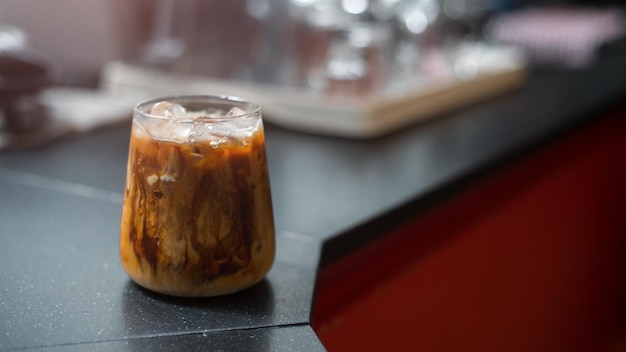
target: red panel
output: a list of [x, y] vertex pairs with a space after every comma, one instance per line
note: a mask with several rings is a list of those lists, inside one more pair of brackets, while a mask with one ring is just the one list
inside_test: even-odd
[[626, 108], [622, 107], [532, 154], [486, 181], [355, 254], [321, 269], [313, 325], [329, 351], [356, 350], [463, 351], [626, 351]]

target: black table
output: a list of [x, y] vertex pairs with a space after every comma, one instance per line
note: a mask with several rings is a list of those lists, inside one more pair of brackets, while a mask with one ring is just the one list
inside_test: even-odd
[[360, 141], [295, 133], [266, 123], [266, 134], [278, 243], [277, 261], [267, 278], [255, 287], [233, 295], [208, 299], [179, 299], [153, 294], [130, 282], [118, 260], [118, 241], [130, 122], [33, 150], [0, 152], [0, 350], [103, 351], [150, 351], [175, 347], [180, 350], [325, 350], [310, 325], [317, 268], [337, 260], [445, 198], [494, 167], [557, 136], [626, 96], [626, 53], [621, 49], [605, 53], [593, 67], [584, 70], [544, 69], [532, 71], [527, 85], [519, 91], [375, 140]]

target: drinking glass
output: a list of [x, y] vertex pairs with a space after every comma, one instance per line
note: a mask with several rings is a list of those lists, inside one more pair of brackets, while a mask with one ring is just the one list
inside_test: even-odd
[[147, 289], [168, 295], [190, 297], [206, 297], [232, 293], [254, 285], [265, 277], [273, 264], [275, 253], [275, 232], [261, 112], [259, 105], [244, 99], [227, 96], [170, 96], [145, 101], [135, 106], [131, 133], [121, 226], [120, 247], [121, 263], [131, 279]]

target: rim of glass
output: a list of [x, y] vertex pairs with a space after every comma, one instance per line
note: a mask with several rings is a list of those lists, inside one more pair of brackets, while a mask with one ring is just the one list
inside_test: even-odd
[[[148, 98], [143, 100], [136, 104], [133, 110], [135, 114], [148, 118], [161, 120], [174, 123], [189, 123], [213, 121], [229, 121], [249, 118], [255, 116], [260, 116], [260, 106], [256, 103], [250, 100], [236, 96], [230, 95], [194, 94], [181, 94], [177, 95], [167, 95]], [[181, 118], [156, 115], [144, 110], [147, 105], [151, 106], [162, 101], [169, 101], [184, 105], [184, 102], [205, 102], [208, 108], [212, 102], [216, 102], [226, 104], [231, 104], [231, 107], [239, 107], [246, 106], [245, 113], [226, 117], [215, 117]]]

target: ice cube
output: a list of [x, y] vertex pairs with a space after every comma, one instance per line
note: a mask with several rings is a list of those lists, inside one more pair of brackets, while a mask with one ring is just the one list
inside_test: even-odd
[[227, 112], [226, 117], [239, 117], [244, 116], [247, 114], [246, 111], [242, 110], [242, 109], [237, 107], [233, 107]]
[[261, 120], [246, 118], [250, 116], [250, 112], [242, 109], [238, 107], [233, 107], [227, 112], [226, 117], [231, 117], [232, 119], [227, 120], [223, 126], [234, 133], [233, 138], [238, 139], [251, 136], [257, 128], [255, 124]]
[[186, 143], [188, 139], [193, 137], [193, 124], [183, 120], [179, 121], [178, 119], [175, 120], [169, 120], [165, 121], [151, 120], [141, 121], [145, 129], [154, 140], [167, 141], [178, 143]]
[[174, 117], [183, 117], [186, 113], [186, 109], [182, 106], [178, 104], [166, 101], [162, 101], [153, 105], [150, 114], [167, 118]]

